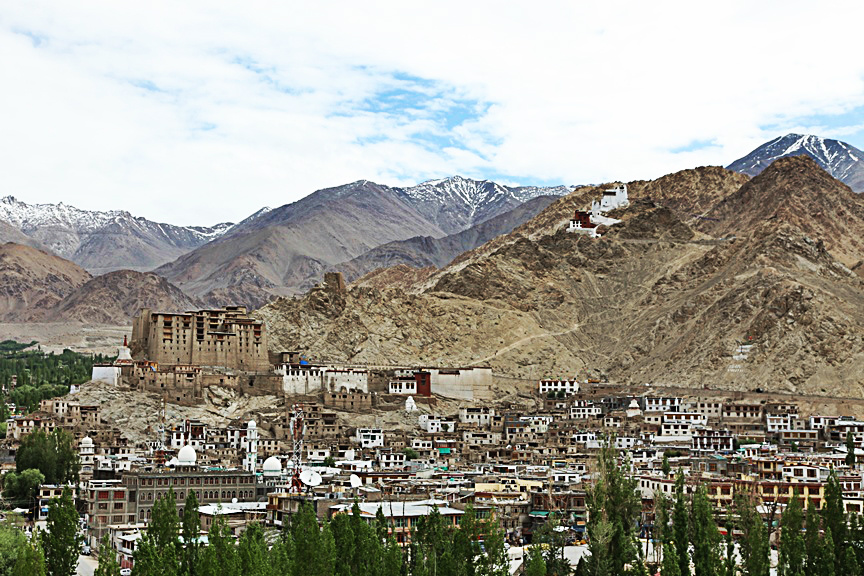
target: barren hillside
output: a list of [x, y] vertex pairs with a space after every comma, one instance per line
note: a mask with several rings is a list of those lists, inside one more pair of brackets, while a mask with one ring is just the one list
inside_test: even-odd
[[[864, 283], [842, 263], [859, 253], [855, 243], [863, 233], [856, 215], [862, 209], [858, 195], [836, 192], [838, 184], [813, 163], [792, 159], [780, 162], [741, 188], [747, 178], [717, 168], [698, 168], [645, 183], [632, 183], [633, 204], [615, 215], [624, 221], [595, 240], [566, 233], [563, 229], [573, 207], [586, 205], [599, 189], [582, 189], [560, 200], [509, 235], [492, 240], [406, 291], [403, 284], [359, 286], [347, 292], [325, 285], [296, 300], [279, 299], [258, 312], [268, 322], [275, 348], [302, 348], [320, 357], [366, 362], [469, 364], [489, 363], [499, 374], [525, 377], [603, 374], [623, 383], [667, 383], [735, 389], [760, 388], [824, 394], [863, 392], [864, 364], [861, 330], [864, 325]], [[804, 222], [792, 216], [832, 205], [833, 214], [855, 215], [841, 226], [815, 219]], [[756, 217], [769, 206], [787, 204], [794, 197], [795, 211], [778, 210], [775, 218]], [[733, 359], [738, 343], [753, 344], [746, 359]], [[704, 223], [705, 234], [689, 226]], [[840, 258], [828, 247], [843, 247]], [[707, 212], [713, 220], [692, 217]]]

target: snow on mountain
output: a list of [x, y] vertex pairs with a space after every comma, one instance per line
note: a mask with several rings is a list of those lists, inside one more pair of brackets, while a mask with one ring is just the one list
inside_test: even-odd
[[788, 134], [766, 143], [729, 165], [728, 169], [754, 176], [760, 173], [777, 159], [788, 156], [807, 155], [813, 158], [819, 166], [828, 172], [835, 178], [850, 186], [856, 192], [864, 192], [864, 152], [845, 142], [811, 135]]
[[454, 234], [508, 211], [525, 202], [539, 196], [546, 195], [560, 196], [571, 192], [573, 187], [562, 186], [552, 187], [510, 187], [486, 180], [475, 180], [458, 176], [424, 182], [415, 186], [397, 189], [403, 199], [420, 212], [431, 219], [448, 234]]
[[65, 204], [27, 204], [10, 195], [0, 199], [0, 221], [6, 222], [61, 257], [66, 258], [93, 272], [99, 273], [122, 268], [142, 270], [150, 269], [223, 235], [234, 224], [222, 223], [213, 226], [178, 226], [150, 221], [142, 217], [136, 217], [126, 211], [88, 211]]

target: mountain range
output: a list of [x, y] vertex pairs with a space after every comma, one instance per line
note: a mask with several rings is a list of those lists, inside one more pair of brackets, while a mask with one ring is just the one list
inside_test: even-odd
[[728, 169], [743, 173], [752, 177], [760, 173], [777, 159], [789, 156], [806, 155], [814, 159], [820, 167], [858, 193], [864, 192], [864, 152], [845, 142], [811, 135], [788, 134], [766, 143], [729, 165]]
[[[612, 214], [622, 223], [606, 228], [599, 240], [565, 232], [574, 207], [583, 207], [598, 197], [604, 187], [585, 187], [557, 200], [532, 219], [431, 273], [413, 277], [400, 266], [345, 291], [335, 284], [320, 284], [299, 299], [280, 298], [256, 312], [269, 325], [274, 348], [303, 348], [318, 357], [351, 362], [406, 364], [488, 365], [502, 378], [606, 376], [614, 382], [748, 390], [758, 388], [803, 394], [852, 396], [864, 393], [864, 281], [861, 276], [864, 248], [857, 239], [864, 237], [864, 198], [831, 176], [807, 155], [781, 158], [751, 180], [738, 173], [713, 166], [686, 170], [653, 181], [629, 183], [631, 206]], [[741, 344], [752, 346], [743, 361], [738, 351]]]
[[[300, 296], [316, 285], [327, 271], [341, 271], [347, 280], [361, 286], [382, 288], [393, 282], [413, 284], [434, 278], [440, 270], [491, 253], [508, 242], [509, 234], [529, 221], [555, 227], [564, 212], [589, 205], [596, 187], [514, 187], [456, 176], [407, 187], [390, 187], [365, 180], [317, 191], [293, 203], [259, 210], [235, 224], [225, 223], [210, 227], [164, 225], [121, 211], [90, 212], [62, 204], [29, 205], [10, 196], [0, 200], [0, 242], [11, 242], [59, 256], [84, 269], [93, 298], [75, 298], [67, 308], [46, 307], [47, 300], [72, 298], [69, 289], [48, 291], [52, 298], [32, 300], [39, 303], [29, 318], [102, 318], [134, 308], [134, 297], [124, 304], [99, 306], [113, 291], [131, 292], [141, 298], [147, 289], [161, 296], [150, 301], [205, 306], [244, 304], [254, 309], [279, 296]], [[848, 238], [843, 245], [832, 248], [832, 254], [848, 267], [856, 266], [860, 241], [847, 223], [855, 219], [827, 195], [805, 206], [798, 201], [804, 193], [791, 185], [777, 184], [788, 196], [775, 195], [761, 205], [758, 219], [742, 208], [756, 189], [745, 184], [778, 158], [809, 156], [823, 169], [856, 189], [862, 178], [861, 151], [841, 141], [791, 134], [768, 142], [725, 169], [713, 167], [681, 171], [655, 180], [630, 182], [633, 193], [660, 204], [693, 229], [714, 236], [736, 236], [736, 226], [750, 228], [760, 225], [761, 219], [786, 220], [808, 232], [820, 227], [834, 227], [833, 235]], [[13, 316], [26, 319], [19, 305]], [[740, 224], [728, 225], [733, 212]], [[82, 289], [80, 281], [71, 290]]]
[[[457, 176], [405, 188], [395, 188], [366, 181], [320, 190], [296, 202], [273, 209], [240, 223], [223, 236], [155, 270], [187, 293], [213, 306], [242, 300], [256, 308], [275, 296], [300, 294], [315, 284], [325, 271], [342, 266], [356, 275], [368, 272], [369, 266], [381, 262], [383, 252], [390, 251], [389, 264], [401, 258], [402, 263], [415, 263], [414, 257], [425, 250], [420, 237], [435, 240], [461, 233], [519, 209], [527, 200], [541, 196], [560, 196], [571, 188], [508, 187], [486, 181], [476, 181]], [[523, 210], [486, 227], [487, 231], [452, 239], [442, 254], [454, 254], [459, 249], [470, 249], [481, 243], [492, 233], [503, 234], [507, 225], [512, 226], [533, 215]], [[394, 255], [392, 243], [414, 239], [415, 247], [402, 246], [404, 257]], [[362, 263], [354, 260], [368, 254]]]
[[4, 224], [0, 229], [0, 242], [17, 242], [48, 250], [83, 267], [92, 273], [97, 274], [122, 268], [150, 270], [222, 235], [233, 226], [228, 222], [209, 227], [197, 226], [185, 227], [153, 222], [141, 217], [136, 217], [125, 211], [86, 211], [64, 204], [27, 204], [10, 195], [0, 199], [0, 219]]

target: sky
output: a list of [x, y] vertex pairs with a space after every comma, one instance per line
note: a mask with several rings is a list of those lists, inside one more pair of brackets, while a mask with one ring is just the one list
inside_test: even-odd
[[206, 225], [242, 219], [263, 206], [279, 207], [319, 189], [364, 179], [398, 187], [453, 175], [524, 185], [580, 184], [652, 178], [698, 165], [727, 165], [769, 139], [791, 132], [817, 134], [864, 147], [864, 64], [859, 41], [864, 2], [598, 2], [406, 1], [248, 2], [41, 2], [37, 0], [0, 5], [0, 196], [12, 195], [27, 203], [63, 202], [85, 209], [123, 209], [162, 223]]

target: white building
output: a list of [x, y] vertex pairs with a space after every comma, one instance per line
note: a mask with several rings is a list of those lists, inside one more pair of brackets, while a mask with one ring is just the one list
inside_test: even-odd
[[393, 380], [388, 383], [388, 391], [390, 394], [409, 395], [417, 395], [417, 383], [415, 379], [400, 379], [398, 380]]
[[590, 401], [582, 400], [577, 400], [570, 405], [569, 414], [569, 419], [593, 419], [603, 413], [601, 407]]
[[284, 394], [300, 395], [316, 394], [321, 391], [330, 392], [361, 392], [368, 393], [368, 371], [332, 366], [323, 366], [283, 364], [276, 367], [276, 373], [283, 377], [283, 390]]
[[378, 463], [379, 469], [384, 470], [401, 469], [405, 467], [406, 460], [406, 456], [403, 452], [383, 451], [379, 451], [378, 456]]
[[604, 190], [600, 202], [596, 201], [592, 202], [591, 213], [594, 215], [599, 215], [602, 213], [629, 206], [629, 201], [626, 183], [611, 189]]
[[682, 399], [678, 397], [661, 397], [645, 396], [643, 399], [643, 408], [644, 412], [670, 411], [677, 412], [679, 411], [682, 403]]
[[567, 230], [568, 233], [575, 233], [585, 235], [591, 238], [596, 238], [601, 237], [597, 229], [597, 225], [592, 220], [591, 215], [582, 211], [576, 210], [574, 214], [574, 218], [570, 220]]
[[490, 427], [495, 415], [495, 411], [493, 408], [479, 407], [464, 407], [459, 409], [459, 421], [464, 424], [471, 424], [476, 425], [479, 427]]
[[384, 434], [382, 429], [378, 428], [357, 428], [355, 435], [355, 441], [359, 443], [362, 448], [376, 448], [384, 446]]
[[429, 415], [425, 414], [418, 417], [419, 427], [428, 433], [451, 432], [456, 432], [456, 423], [438, 415]]
[[544, 379], [539, 381], [539, 391], [541, 395], [548, 395], [550, 392], [556, 395], [561, 392], [568, 396], [579, 392], [580, 388], [580, 384], [578, 380], [574, 379]]

